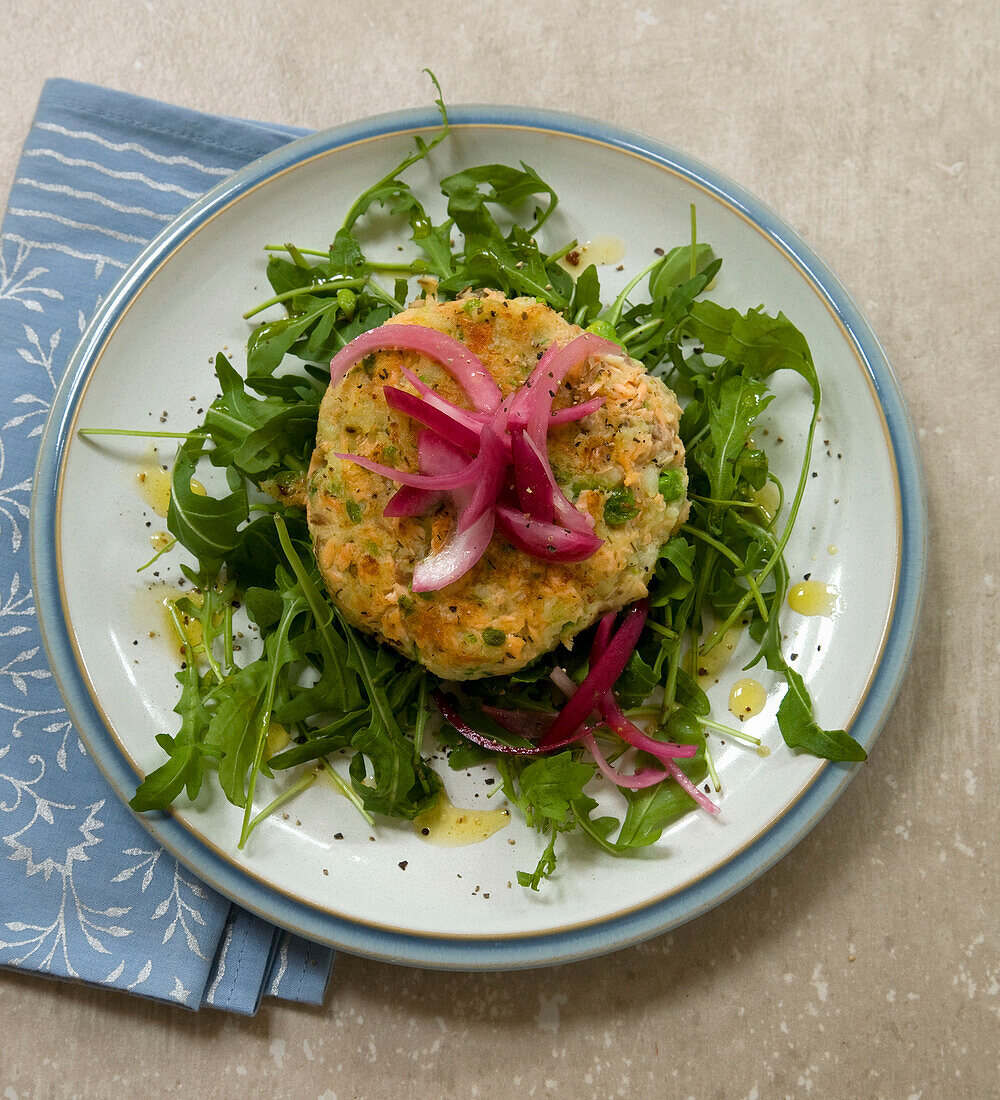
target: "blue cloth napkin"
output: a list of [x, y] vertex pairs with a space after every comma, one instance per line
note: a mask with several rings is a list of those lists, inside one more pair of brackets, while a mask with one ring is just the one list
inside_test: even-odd
[[331, 972], [332, 954], [239, 909], [198, 880], [157, 845], [116, 797], [90, 759], [70, 722], [46, 662], [32, 600], [27, 531], [32, 476], [42, 428], [60, 378], [87, 319], [141, 249], [190, 202], [241, 166], [304, 133], [290, 128], [214, 117], [65, 79], [47, 82], [20, 160], [0, 234], [0, 964], [118, 988], [196, 1008], [208, 1004], [243, 1013], [255, 1013], [263, 995], [320, 1004]]

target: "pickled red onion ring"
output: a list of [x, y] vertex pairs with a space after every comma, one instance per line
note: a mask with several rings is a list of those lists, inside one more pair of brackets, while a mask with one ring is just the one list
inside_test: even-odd
[[365, 469], [406, 486], [434, 491], [454, 489], [474, 483], [481, 476], [483, 464], [478, 456], [470, 461], [465, 467], [451, 474], [429, 475], [399, 470], [374, 461], [363, 456], [346, 453], [334, 452], [334, 457], [360, 466]]
[[415, 351], [437, 362], [462, 386], [475, 408], [487, 412], [493, 412], [500, 406], [502, 396], [496, 382], [479, 358], [457, 339], [439, 331], [419, 324], [407, 325], [387, 324], [359, 335], [338, 352], [331, 362], [331, 384], [337, 384], [357, 362], [373, 352], [388, 350]]
[[552, 723], [542, 742], [542, 746], [558, 741], [571, 730], [578, 728], [612, 688], [625, 666], [636, 644], [645, 624], [649, 608], [648, 599], [643, 599], [631, 606], [626, 613], [623, 623], [611, 638], [601, 656], [591, 666], [586, 677]]
[[584, 532], [570, 531], [562, 527], [536, 520], [508, 505], [498, 504], [496, 511], [497, 530], [514, 546], [535, 557], [545, 560], [571, 563], [585, 560], [593, 555], [603, 543], [598, 536]]
[[671, 773], [665, 770], [661, 771], [651, 768], [630, 774], [621, 772], [608, 763], [600, 750], [592, 733], [584, 733], [580, 739], [590, 752], [601, 773], [617, 786], [633, 790], [643, 789], [669, 778]]
[[[459, 341], [439, 331], [419, 325], [385, 325], [353, 339], [331, 362], [331, 384], [337, 384], [364, 355], [384, 349], [412, 350], [441, 364], [465, 390], [474, 410], [463, 409], [448, 401], [406, 368], [400, 368], [405, 379], [418, 391], [419, 397], [391, 385], [383, 387], [387, 405], [425, 426], [424, 442], [433, 437], [472, 456], [464, 463], [449, 460], [446, 468], [431, 470], [421, 458], [419, 474], [395, 469], [362, 456], [339, 453], [335, 456], [401, 484], [382, 512], [391, 519], [423, 514], [449, 494], [458, 512], [455, 530], [445, 547], [416, 566], [413, 585], [415, 591], [436, 591], [459, 579], [478, 562], [497, 529], [512, 545], [539, 558], [564, 562], [584, 561], [601, 546], [592, 515], [576, 508], [557, 484], [547, 453], [546, 434], [549, 427], [582, 418], [599, 409], [605, 400], [596, 398], [553, 414], [551, 407], [556, 389], [569, 370], [594, 354], [621, 353], [618, 345], [586, 332], [561, 349], [553, 342], [542, 354], [527, 381], [505, 399], [482, 362]], [[509, 465], [513, 464], [513, 485], [521, 510], [500, 502]]]
[[481, 427], [473, 428], [468, 427], [430, 401], [422, 399], [391, 385], [385, 385], [383, 390], [388, 406], [402, 413], [447, 439], [471, 454], [475, 454], [479, 447]]
[[466, 504], [459, 512], [455, 531], [441, 550], [426, 557], [415, 566], [412, 587], [415, 592], [436, 591], [452, 583], [469, 571], [481, 557], [492, 538], [495, 524], [495, 506], [502, 484], [505, 471], [502, 445], [498, 436], [488, 424], [483, 429], [479, 454], [467, 468], [480, 464], [479, 476]]
[[477, 731], [467, 723], [458, 711], [451, 699], [439, 690], [434, 690], [432, 696], [443, 718], [459, 733], [468, 740], [480, 746], [494, 751], [516, 755], [536, 755], [564, 747], [575, 742], [582, 735], [575, 731], [571, 736], [559, 743], [545, 748], [538, 746], [509, 746]]
[[527, 418], [526, 432], [540, 445], [544, 442], [553, 400], [560, 384], [570, 370], [594, 355], [622, 354], [621, 346], [592, 333], [584, 333], [574, 339], [546, 363], [544, 356], [522, 389], [530, 392], [523, 402]]

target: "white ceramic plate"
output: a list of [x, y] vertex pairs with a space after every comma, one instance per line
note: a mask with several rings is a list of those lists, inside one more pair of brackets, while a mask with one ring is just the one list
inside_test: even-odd
[[[50, 655], [68, 706], [94, 757], [124, 800], [162, 758], [153, 735], [175, 729], [176, 658], [162, 637], [136, 566], [150, 556], [148, 520], [162, 528], [137, 493], [134, 475], [150, 455], [147, 442], [82, 439], [77, 427], [154, 427], [166, 409], [169, 429], [191, 428], [215, 393], [210, 361], [220, 347], [240, 355], [249, 329], [240, 314], [267, 294], [262, 244], [289, 241], [324, 248], [352, 200], [412, 148], [413, 134], [434, 126], [432, 112], [418, 111], [370, 119], [298, 141], [250, 165], [200, 200], [147, 249], [108, 299], [83, 338], [59, 395], [42, 447], [33, 516], [36, 591]], [[466, 108], [453, 111], [455, 134], [407, 177], [418, 191], [436, 194], [436, 180], [459, 167], [483, 162], [529, 163], [558, 191], [562, 205], [545, 230], [548, 245], [611, 233], [625, 240], [625, 272], [603, 269], [606, 294], [664, 249], [689, 239], [689, 203], [697, 203], [699, 232], [725, 260], [713, 297], [725, 304], [783, 309], [810, 340], [824, 389], [822, 421], [800, 520], [786, 554], [794, 581], [806, 574], [837, 587], [840, 599], [832, 618], [785, 614], [786, 650], [810, 686], [821, 725], [845, 728], [870, 748], [895, 697], [915, 630], [923, 570], [924, 509], [912, 430], [894, 380], [875, 337], [841, 285], [790, 229], [742, 189], [677, 152], [636, 135], [569, 116], [520, 109]], [[743, 725], [772, 750], [768, 759], [730, 741], [712, 744], [723, 787], [720, 818], [691, 813], [636, 858], [615, 859], [570, 839], [555, 877], [537, 894], [517, 887], [516, 870], [534, 868], [541, 841], [517, 820], [480, 845], [446, 848], [429, 845], [407, 824], [381, 823], [374, 833], [332, 787], [320, 782], [258, 828], [245, 852], [236, 852], [240, 813], [215, 792], [144, 823], [203, 879], [249, 908], [309, 937], [363, 954], [421, 965], [469, 969], [541, 965], [611, 950], [679, 924], [716, 904], [766, 869], [816, 823], [856, 770], [787, 751], [773, 720], [781, 691], [773, 689], [764, 712]], [[787, 486], [795, 484], [809, 407], [804, 384], [782, 381], [769, 422], [772, 465]], [[454, 802], [478, 808], [486, 803], [488, 770], [456, 775], [441, 767]], [[728, 687], [739, 675], [740, 650], [713, 690], [716, 717], [726, 719]], [[398, 256], [396, 238], [384, 238], [372, 253]], [[165, 558], [160, 581], [179, 575]]]

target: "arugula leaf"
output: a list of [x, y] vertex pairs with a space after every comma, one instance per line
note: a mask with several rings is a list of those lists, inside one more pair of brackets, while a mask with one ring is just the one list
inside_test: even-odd
[[[623, 791], [628, 806], [615, 839], [610, 838], [619, 823], [614, 817], [592, 818], [591, 814], [598, 804], [593, 799], [583, 798], [573, 804], [573, 813], [578, 823], [603, 848], [611, 854], [626, 855], [638, 848], [646, 847], [659, 840], [665, 827], [680, 816], [694, 809], [697, 804], [673, 779], [636, 791]], [[695, 717], [682, 706], [675, 710], [660, 739], [699, 746], [696, 756], [678, 762], [679, 767], [695, 783], [701, 783], [707, 774], [706, 744], [704, 735]]]
[[[288, 530], [282, 518], [275, 514], [274, 520], [282, 550], [293, 571], [297, 582], [312, 614], [322, 648], [325, 666], [330, 668], [341, 693], [343, 710], [351, 708], [359, 696], [357, 684], [348, 679], [343, 644], [333, 627], [334, 609], [327, 599], [321, 595], [314, 580], [293, 547]], [[356, 640], [343, 619], [336, 613], [349, 641]], [[311, 571], [316, 572], [315, 563], [310, 555]]]
[[[275, 589], [275, 573], [277, 566], [285, 562], [272, 512], [267, 512], [256, 517], [238, 531], [239, 540], [227, 559], [227, 570], [238, 579], [240, 588], [247, 594], [250, 589]], [[297, 542], [308, 541], [304, 515], [297, 509], [286, 508], [278, 511], [292, 538]], [[278, 621], [276, 615], [272, 622]]]
[[253, 332], [248, 342], [247, 355], [247, 383], [259, 393], [285, 395], [301, 386], [301, 380], [288, 376], [275, 378], [274, 373], [286, 354], [305, 338], [310, 330], [320, 324], [326, 325], [324, 332], [328, 332], [341, 308], [337, 297], [302, 297], [303, 310], [282, 319], [260, 325]]
[[[667, 299], [673, 290], [686, 283], [692, 278], [691, 269], [691, 245], [684, 245], [672, 248], [650, 274], [649, 285], [650, 296], [653, 301]], [[702, 243], [695, 246], [695, 275], [702, 275], [705, 269], [715, 258], [710, 245]]]
[[216, 357], [215, 368], [222, 392], [207, 410], [203, 424], [215, 446], [208, 456], [213, 465], [221, 467], [233, 466], [258, 485], [267, 477], [286, 471], [304, 472], [315, 441], [320, 394], [311, 384], [305, 383], [298, 392], [298, 399], [292, 403], [272, 397], [261, 400], [248, 395], [242, 379], [222, 353]]
[[168, 760], [146, 776], [128, 804], [137, 812], [166, 809], [186, 787], [189, 800], [196, 798], [201, 785], [205, 760], [213, 755], [210, 747], [203, 744], [210, 717], [204, 705], [199, 677], [194, 663], [189, 663], [175, 676], [182, 686], [181, 696], [173, 710], [181, 719], [181, 727], [174, 737], [164, 734], [157, 736], [157, 742], [169, 755]]
[[448, 199], [448, 213], [461, 233], [465, 236], [493, 240], [504, 240], [503, 234], [488, 207], [492, 204], [511, 209], [536, 196], [547, 195], [547, 208], [537, 210], [532, 224], [526, 231], [531, 234], [536, 232], [556, 208], [558, 201], [555, 191], [531, 168], [522, 161], [520, 171], [509, 166], [500, 164], [489, 164], [465, 169], [441, 180], [441, 190]]
[[[567, 313], [577, 325], [586, 328], [597, 320], [602, 308], [599, 278], [595, 264], [589, 264], [577, 278]], [[615, 333], [610, 339], [617, 339], [617, 333]]]
[[202, 755], [199, 745], [190, 742], [172, 740], [168, 743], [158, 742], [169, 754], [168, 760], [145, 777], [128, 803], [135, 812], [167, 809], [187, 786], [195, 788], [195, 797], [199, 786]]
[[[277, 624], [280, 619], [283, 605], [283, 601], [279, 592], [263, 586], [253, 586], [245, 589], [243, 595], [243, 604], [251, 621], [264, 631]], [[273, 529], [273, 525], [262, 517], [268, 528]]]
[[192, 486], [198, 460], [204, 452], [204, 439], [189, 438], [180, 447], [175, 458], [171, 478], [171, 494], [166, 526], [184, 548], [196, 558], [203, 573], [213, 577], [240, 540], [238, 529], [247, 518], [249, 505], [245, 486], [240, 478], [230, 478], [231, 494], [219, 499], [195, 491]]
[[[454, 294], [469, 286], [497, 288], [509, 296], [534, 296], [561, 311], [569, 307], [574, 285], [567, 273], [539, 250], [534, 234], [553, 212], [558, 201], [552, 188], [531, 168], [522, 162], [520, 170], [495, 164], [467, 168], [441, 181], [441, 187], [448, 200], [449, 219], [464, 238], [463, 250], [452, 274], [442, 280], [438, 288], [441, 293]], [[505, 236], [489, 208], [492, 204], [512, 211], [531, 197], [547, 196], [547, 206], [536, 209], [532, 223], [526, 227], [515, 223]]]
[[684, 330], [701, 342], [707, 352], [722, 356], [740, 365], [754, 378], [764, 380], [777, 370], [790, 369], [801, 375], [809, 384], [818, 403], [820, 393], [819, 381], [808, 345], [803, 335], [782, 312], [773, 318], [764, 313], [762, 306], [742, 314], [737, 309], [727, 309], [705, 299], [692, 305]]
[[708, 413], [708, 434], [695, 444], [690, 453], [708, 479], [711, 497], [727, 500], [733, 497], [738, 479], [737, 464], [745, 449], [756, 420], [773, 398], [761, 382], [739, 375], [727, 378], [712, 393]]
[[807, 751], [814, 755], [834, 761], [860, 762], [867, 759], [867, 753], [857, 741], [843, 730], [826, 731], [820, 728], [813, 718], [811, 701], [800, 674], [786, 665], [784, 672], [788, 688], [779, 705], [777, 716], [780, 730], [785, 741], [790, 747]]
[[555, 842], [558, 832], [572, 828], [575, 822], [573, 806], [584, 798], [583, 788], [596, 775], [596, 765], [575, 760], [569, 750], [557, 754], [539, 757], [520, 769], [516, 777], [516, 786], [511, 765], [505, 761], [506, 768], [501, 768], [505, 796], [520, 807], [528, 824], [549, 835], [549, 842], [534, 872], [518, 872], [518, 882], [537, 891], [542, 878], [550, 876], [556, 868]]
[[[786, 744], [791, 748], [806, 751], [816, 756], [834, 761], [860, 762], [867, 759], [867, 752], [852, 736], [842, 730], [824, 730], [815, 721], [810, 697], [802, 676], [789, 665], [781, 651], [781, 639], [776, 610], [769, 621], [757, 655], [747, 667], [751, 667], [763, 656], [769, 669], [780, 673], [786, 681], [787, 689], [778, 707], [777, 718], [779, 729]], [[783, 596], [786, 586], [783, 582], [779, 589]]]
[[242, 808], [247, 805], [246, 779], [256, 750], [258, 718], [261, 704], [268, 684], [270, 664], [267, 660], [260, 660], [241, 669], [216, 690], [213, 696], [214, 707], [206, 741], [217, 749], [220, 755], [219, 782], [223, 792], [231, 803]]
[[659, 683], [659, 679], [651, 665], [644, 660], [638, 647], [630, 656], [614, 687], [620, 706], [626, 709], [639, 706], [651, 695]]
[[672, 537], [661, 549], [655, 568], [655, 591], [652, 595], [653, 606], [682, 599], [690, 593], [694, 586], [694, 566], [697, 548], [680, 533]]
[[711, 704], [707, 695], [695, 679], [683, 669], [678, 668], [676, 682], [676, 702], [685, 707], [694, 715], [706, 717], [711, 714]]
[[449, 219], [437, 226], [427, 225], [421, 235], [414, 235], [413, 240], [427, 257], [431, 272], [441, 280], [447, 280], [456, 273], [456, 264], [452, 249], [451, 238], [454, 223]]
[[[358, 274], [365, 270], [365, 258], [362, 249], [351, 231], [346, 222], [336, 233], [329, 252], [330, 268], [334, 271], [346, 274]], [[357, 216], [361, 215], [368, 207], [370, 203], [357, 211]]]
[[615, 846], [622, 851], [648, 846], [659, 840], [665, 827], [679, 817], [695, 808], [695, 801], [671, 779], [627, 796], [628, 806]]
[[441, 117], [442, 127], [429, 143], [418, 135], [415, 140], [415, 150], [357, 198], [348, 211], [330, 249], [330, 264], [342, 272], [359, 272], [365, 264], [364, 254], [353, 232], [354, 225], [375, 203], [388, 208], [393, 216], [406, 215], [415, 240], [420, 241], [433, 236], [432, 226], [422, 205], [407, 184], [398, 178], [412, 165], [426, 158], [450, 133], [450, 124], [438, 81], [431, 71], [425, 69], [439, 94], [436, 101]]
[[[371, 710], [371, 722], [352, 738], [352, 747], [357, 751], [348, 768], [354, 788], [368, 810], [398, 817], [412, 818], [433, 803], [441, 787], [441, 781], [435, 772], [420, 759], [414, 760], [412, 744], [403, 735], [386, 688], [387, 664], [393, 669], [397, 662], [382, 650], [383, 660], [380, 667], [379, 655], [373, 655], [335, 606], [334, 613], [348, 642], [348, 666], [360, 676]], [[371, 780], [368, 775], [368, 764], [371, 764]]]
[[[411, 742], [387, 729], [379, 714], [373, 710], [371, 723], [354, 736], [351, 743], [356, 752], [349, 765], [349, 773], [355, 790], [369, 811], [395, 817], [411, 819], [436, 802], [442, 783], [437, 773], [422, 761], [414, 762]], [[369, 762], [371, 766], [371, 779], [367, 776]]]
[[316, 760], [350, 746], [354, 737], [366, 724], [370, 717], [370, 710], [358, 710], [346, 713], [322, 731], [310, 731], [310, 736], [300, 744], [295, 744], [270, 758], [268, 762], [270, 768], [274, 770], [283, 770]]

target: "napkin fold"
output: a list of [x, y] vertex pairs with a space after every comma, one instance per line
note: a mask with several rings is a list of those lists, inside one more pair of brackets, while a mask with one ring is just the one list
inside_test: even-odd
[[20, 159], [0, 233], [0, 965], [118, 988], [196, 1008], [207, 1004], [250, 1015], [265, 995], [316, 1004], [321, 1003], [334, 959], [330, 950], [302, 940], [237, 907], [198, 880], [154, 841], [109, 788], [71, 725], [46, 660], [33, 604], [27, 533], [32, 478], [40, 437], [55, 390], [86, 322], [141, 249], [192, 201], [237, 169], [306, 131], [207, 115], [79, 82], [47, 81]]

